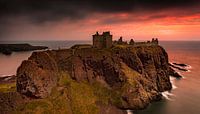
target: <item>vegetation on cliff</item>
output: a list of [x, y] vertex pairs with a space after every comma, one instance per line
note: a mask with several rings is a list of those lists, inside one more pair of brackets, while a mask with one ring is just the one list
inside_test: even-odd
[[7, 92], [12, 92], [16, 91], [16, 83], [10, 83], [6, 84], [0, 84], [0, 92], [4, 93]]
[[33, 99], [18, 106], [14, 112], [15, 113], [26, 113], [47, 114], [45, 113], [52, 114], [58, 113], [63, 114], [98, 114], [100, 111], [99, 106], [102, 105], [109, 105], [109, 103], [117, 104], [121, 102], [120, 100], [120, 96], [114, 91], [102, 86], [99, 82], [95, 82], [91, 84], [87, 82], [82, 82], [80, 83], [74, 80], [72, 80], [67, 72], [61, 72], [60, 74], [59, 72], [59, 77], [58, 82], [56, 87], [52, 88], [52, 90], [50, 94], [47, 98], [41, 99]]
[[79, 114], [108, 114], [112, 113], [119, 114], [124, 114], [126, 109], [144, 109], [150, 102], [161, 99], [161, 92], [168, 90], [172, 88], [169, 78], [169, 71], [168, 58], [167, 54], [163, 48], [157, 45], [129, 46], [121, 46], [119, 45], [109, 49], [83, 48], [57, 50], [38, 52], [34, 52], [28, 60], [23, 61], [17, 72], [17, 91], [26, 99], [19, 105], [17, 105], [12, 109], [13, 113], [56, 113]]

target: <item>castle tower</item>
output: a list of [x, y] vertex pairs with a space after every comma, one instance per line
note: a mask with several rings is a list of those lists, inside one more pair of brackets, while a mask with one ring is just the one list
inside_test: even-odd
[[107, 48], [111, 48], [112, 46], [112, 35], [110, 35], [110, 32], [103, 32], [104, 41], [105, 43], [104, 47]]
[[156, 39], [152, 38], [152, 43], [158, 45], [159, 41], [158, 42], [158, 38], [154, 38]]
[[97, 31], [95, 35], [93, 35], [93, 47], [96, 48], [111, 48], [112, 46], [112, 35], [110, 35], [110, 32], [103, 32], [103, 33], [101, 36]]
[[131, 39], [129, 43], [129, 45], [134, 45], [135, 43], [133, 39]]

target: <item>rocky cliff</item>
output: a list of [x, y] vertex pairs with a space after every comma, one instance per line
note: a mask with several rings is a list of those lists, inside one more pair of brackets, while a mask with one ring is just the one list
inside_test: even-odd
[[[38, 52], [34, 52], [28, 60], [23, 61], [17, 72], [17, 91], [21, 94], [32, 99], [30, 102], [23, 104], [20, 109], [21, 112], [44, 112], [46, 111], [51, 112], [74, 114], [79, 113], [89, 114], [94, 113], [100, 113], [109, 114], [111, 113], [122, 114], [126, 112], [122, 110], [129, 109], [136, 110], [145, 108], [150, 102], [162, 99], [161, 98], [161, 92], [168, 90], [172, 88], [169, 78], [169, 74], [168, 56], [164, 49], [158, 45], [138, 46], [127, 46], [119, 45], [109, 49], [81, 48], [73, 49], [57, 50]], [[26, 106], [33, 106], [34, 103], [43, 104], [43, 105], [34, 106], [34, 109]]]
[[13, 51], [14, 52], [26, 51], [30, 51], [39, 50], [48, 49], [48, 47], [44, 46], [33, 46], [29, 44], [25, 44], [27, 43], [23, 44], [0, 44], [0, 53], [2, 53], [6, 55], [11, 55]]

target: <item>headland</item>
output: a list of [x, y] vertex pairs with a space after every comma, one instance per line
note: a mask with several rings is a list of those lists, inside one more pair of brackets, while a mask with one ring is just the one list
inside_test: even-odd
[[50, 50], [37, 52], [33, 52], [31, 56], [20, 65], [17, 71], [16, 78], [16, 91], [12, 89], [2, 92], [1, 91], [0, 111], [7, 113], [57, 113], [61, 114], [65, 113], [70, 114], [125, 114], [127, 110], [137, 110], [146, 108], [151, 102], [161, 100], [162, 98], [161, 92], [172, 90], [172, 85], [170, 82], [169, 76], [174, 74], [175, 72], [169, 65], [168, 56], [167, 52], [157, 43], [159, 43], [157, 39], [150, 41], [137, 43], [132, 40], [128, 43], [124, 42], [121, 37], [118, 41], [112, 41], [112, 36], [109, 32], [105, 32], [101, 35], [97, 32], [93, 37], [93, 45], [76, 45], [68, 49]]

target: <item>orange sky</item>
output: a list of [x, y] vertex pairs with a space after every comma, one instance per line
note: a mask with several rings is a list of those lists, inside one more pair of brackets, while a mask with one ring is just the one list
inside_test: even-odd
[[91, 36], [97, 31], [101, 32], [106, 31], [111, 31], [111, 32], [116, 40], [121, 36], [123, 36], [125, 40], [129, 40], [132, 38], [136, 40], [149, 40], [154, 37], [158, 37], [160, 41], [161, 40], [200, 40], [200, 12], [189, 13], [181, 10], [176, 10], [172, 9], [172, 10], [152, 12], [125, 13], [93, 13], [85, 18], [80, 20], [70, 21], [72, 20], [63, 19], [58, 21], [52, 22], [47, 22], [37, 25], [39, 24], [30, 23], [25, 16], [20, 17], [16, 18], [15, 22], [10, 23], [10, 28], [6, 31], [9, 33], [5, 35], [3, 40], [91, 40]]

